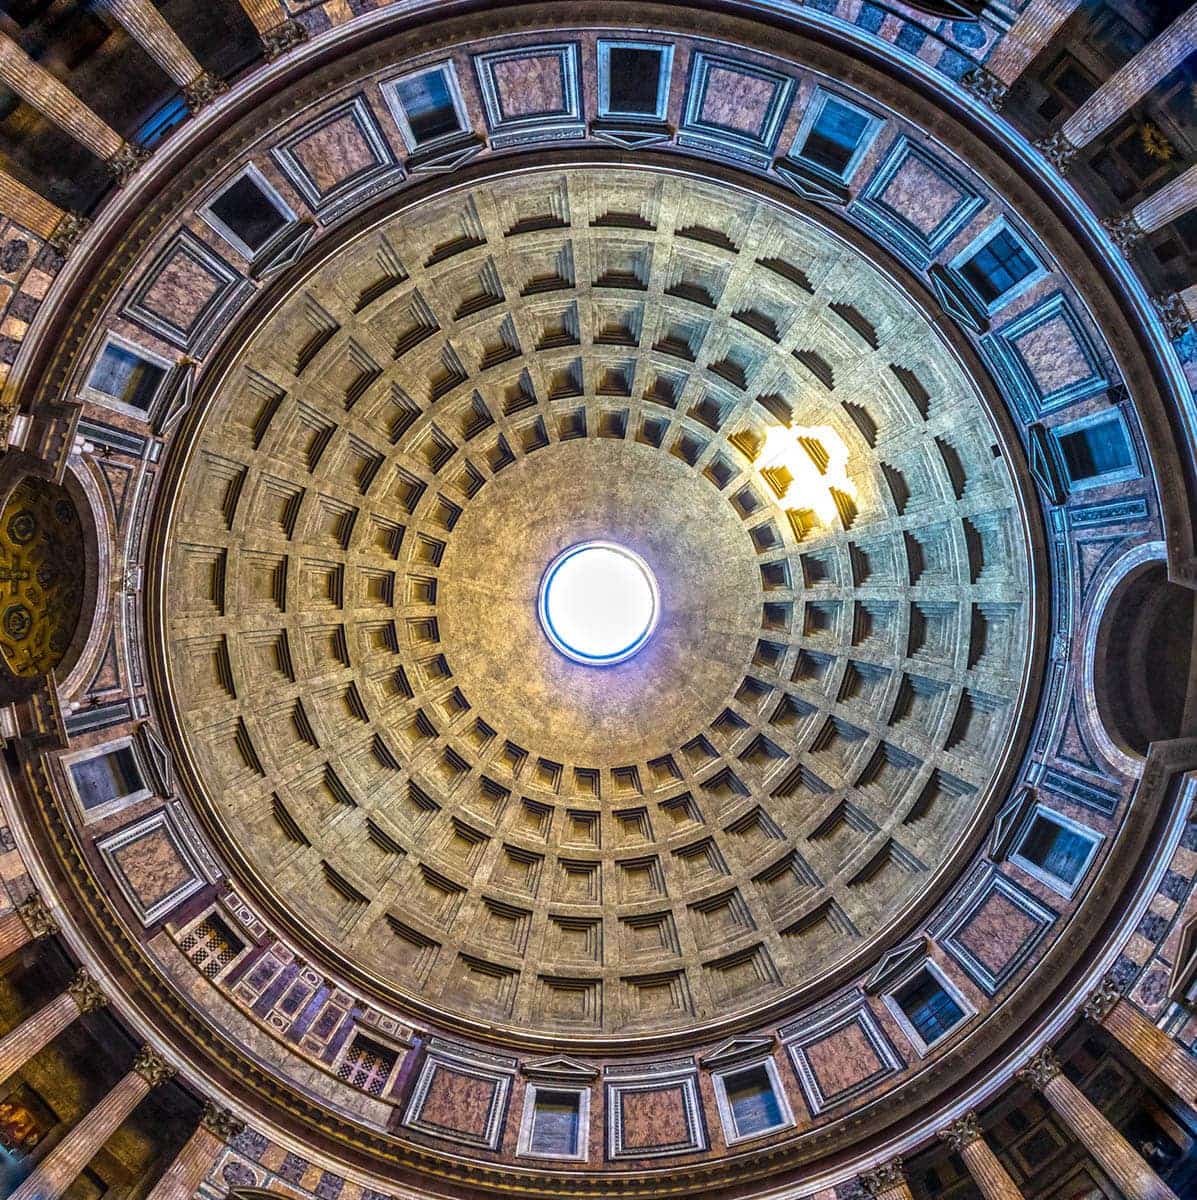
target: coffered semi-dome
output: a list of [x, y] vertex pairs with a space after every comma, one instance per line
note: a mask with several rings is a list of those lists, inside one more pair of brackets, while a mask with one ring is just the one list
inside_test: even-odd
[[1186, 1197], [1197, 1187], [1197, 685], [1193, 665], [1194, 169], [1190, 6], [1048, 3], [484, 3], [473, 0], [107, 0], [102, 6], [21, 4], [0, 15], [0, 355], [8, 451], [0, 459], [0, 737], [0, 1193], [22, 1200], [293, 1198], [324, 1200], [641, 1195], [818, 1198]]

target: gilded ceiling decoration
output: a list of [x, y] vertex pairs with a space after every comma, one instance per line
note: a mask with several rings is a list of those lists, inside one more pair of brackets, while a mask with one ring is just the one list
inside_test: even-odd
[[41, 479], [27, 478], [14, 489], [0, 514], [0, 648], [4, 668], [9, 674], [29, 679], [55, 669], [66, 653], [78, 622], [83, 598], [84, 544], [78, 511], [64, 489]]

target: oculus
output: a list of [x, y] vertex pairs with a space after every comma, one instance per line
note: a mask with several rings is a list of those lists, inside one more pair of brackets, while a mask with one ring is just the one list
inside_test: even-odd
[[637, 553], [610, 541], [588, 541], [568, 547], [551, 562], [540, 582], [538, 616], [547, 638], [563, 655], [584, 665], [601, 666], [627, 661], [645, 645], [655, 629], [659, 614], [659, 595], [655, 577], [646, 562]]

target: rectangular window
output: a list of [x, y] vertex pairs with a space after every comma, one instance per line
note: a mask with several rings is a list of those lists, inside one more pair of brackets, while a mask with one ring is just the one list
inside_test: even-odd
[[629, 117], [642, 120], [661, 121], [666, 117], [673, 48], [646, 42], [615, 42], [600, 40], [598, 44], [598, 57], [600, 80], [599, 117]]
[[105, 344], [90, 374], [87, 386], [94, 391], [144, 413], [149, 410], [167, 373], [166, 367], [152, 361], [131, 348], [110, 339]]
[[534, 1154], [572, 1157], [576, 1155], [580, 1130], [580, 1099], [577, 1093], [537, 1090], [530, 1146]]
[[868, 114], [840, 100], [827, 96], [823, 100], [804, 135], [801, 130], [793, 152], [796, 157], [813, 164], [838, 179], [844, 180], [863, 152], [865, 142], [878, 122]]
[[293, 215], [262, 176], [253, 169], [246, 171], [209, 203], [206, 210], [218, 232], [230, 240], [252, 258], [272, 237], [292, 221]]
[[1085, 870], [1093, 853], [1094, 841], [1077, 830], [1066, 827], [1041, 810], [1036, 814], [1017, 849], [1017, 855], [1071, 888], [1079, 879]]
[[931, 971], [925, 969], [895, 992], [894, 999], [925, 1045], [929, 1046], [949, 1032], [965, 1016], [962, 1007]]
[[1057, 432], [1056, 437], [1070, 481], [1079, 482], [1110, 476], [1124, 477], [1129, 473], [1138, 473], [1135, 459], [1120, 416], [1112, 415], [1072, 430]]
[[762, 1064], [737, 1072], [728, 1073], [723, 1079], [732, 1121], [738, 1136], [750, 1136], [776, 1128], [787, 1123], [769, 1073]]
[[245, 948], [244, 943], [231, 930], [226, 922], [217, 913], [211, 913], [193, 926], [180, 940], [180, 947], [185, 955], [207, 978], [215, 980], [232, 964]]
[[358, 1034], [347, 1049], [337, 1070], [337, 1077], [375, 1097], [382, 1095], [398, 1062], [398, 1052], [362, 1035]]
[[113, 802], [146, 794], [147, 790], [136, 756], [131, 745], [126, 744], [108, 751], [82, 758], [72, 763], [69, 768], [75, 791], [85, 811], [90, 811]]
[[383, 86], [384, 95], [411, 151], [428, 147], [459, 137], [468, 131], [465, 112], [452, 65], [447, 63], [396, 80]]
[[585, 1089], [540, 1086], [529, 1084], [527, 1091], [519, 1141], [519, 1154], [545, 1158], [570, 1159], [581, 1161], [587, 1159], [587, 1134], [589, 1103], [589, 1092]]
[[1035, 273], [1039, 266], [1009, 230], [1002, 228], [959, 265], [959, 271], [984, 303], [989, 306], [1016, 286]]

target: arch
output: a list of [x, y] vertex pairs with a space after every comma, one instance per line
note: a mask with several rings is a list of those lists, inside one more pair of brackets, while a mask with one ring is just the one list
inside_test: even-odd
[[26, 695], [38, 678], [58, 668], [74, 647], [85, 595], [85, 545], [79, 508], [66, 488], [47, 479], [27, 476], [15, 486], [0, 514], [0, 698]]
[[1106, 580], [1094, 606], [1095, 618], [1090, 630], [1092, 674], [1091, 692], [1095, 731], [1105, 735], [1117, 757], [1132, 765], [1145, 756], [1151, 742], [1176, 738], [1185, 731], [1193, 663], [1194, 608], [1197, 592], [1170, 581], [1164, 558], [1142, 553], [1149, 548], [1140, 546], [1139, 552], [1125, 557]]

